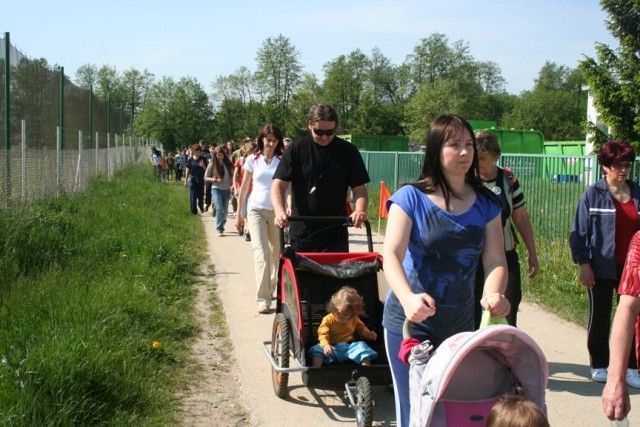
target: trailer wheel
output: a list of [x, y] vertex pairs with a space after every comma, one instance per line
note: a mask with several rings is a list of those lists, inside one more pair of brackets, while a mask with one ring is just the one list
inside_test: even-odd
[[[275, 315], [272, 332], [271, 355], [277, 363], [279, 368], [289, 368], [290, 348], [290, 340], [291, 332], [289, 320], [281, 312]], [[288, 378], [289, 374], [280, 372], [272, 368], [272, 381], [275, 394], [281, 398], [286, 397], [288, 390]]]
[[373, 401], [370, 381], [364, 376], [357, 379], [355, 393], [355, 414], [358, 427], [371, 427], [373, 419]]

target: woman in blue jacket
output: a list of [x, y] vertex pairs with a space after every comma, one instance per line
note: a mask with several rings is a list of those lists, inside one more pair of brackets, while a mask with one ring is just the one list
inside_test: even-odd
[[[569, 239], [573, 261], [579, 265], [579, 280], [588, 291], [589, 303], [588, 336], [587, 345], [590, 357], [591, 373], [592, 379], [597, 382], [606, 382], [609, 362], [609, 335], [613, 296], [617, 290], [631, 238], [640, 227], [640, 187], [628, 178], [633, 166], [635, 155], [633, 148], [625, 141], [615, 140], [603, 144], [598, 157], [604, 177], [586, 189], [579, 201]], [[626, 378], [628, 386], [640, 389], [640, 376], [638, 372], [635, 352], [631, 351]]]

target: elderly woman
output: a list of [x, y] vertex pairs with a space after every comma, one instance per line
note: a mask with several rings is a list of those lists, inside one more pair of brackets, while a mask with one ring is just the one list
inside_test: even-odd
[[[513, 326], [517, 326], [517, 313], [522, 297], [521, 273], [518, 254], [515, 248], [518, 242], [513, 225], [517, 230], [528, 252], [528, 274], [530, 278], [535, 278], [539, 271], [539, 264], [532, 227], [525, 203], [525, 197], [519, 182], [510, 170], [496, 165], [501, 155], [501, 150], [496, 136], [492, 131], [484, 130], [476, 132], [476, 136], [479, 172], [482, 183], [497, 196], [502, 205], [502, 213], [501, 217], [504, 237], [505, 253], [508, 266], [508, 282], [505, 294], [511, 305], [511, 311], [507, 318], [508, 323]], [[479, 327], [481, 316], [480, 300], [484, 284], [484, 272], [480, 264], [476, 276], [475, 327]]]
[[[631, 238], [640, 227], [640, 219], [638, 215], [640, 207], [640, 187], [628, 178], [635, 159], [635, 151], [626, 141], [615, 140], [606, 142], [601, 148], [598, 158], [604, 177], [586, 189], [579, 201], [569, 239], [573, 259], [579, 266], [579, 280], [587, 290], [589, 299], [589, 313], [587, 346], [589, 350], [592, 380], [598, 382], [606, 382], [609, 363], [609, 336], [613, 297], [617, 290]], [[640, 388], [640, 377], [638, 373], [635, 352], [631, 351], [629, 356], [626, 382], [631, 387]]]

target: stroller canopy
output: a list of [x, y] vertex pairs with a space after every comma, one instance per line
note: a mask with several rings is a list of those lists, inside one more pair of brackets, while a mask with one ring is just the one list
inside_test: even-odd
[[420, 403], [420, 418], [427, 421], [424, 425], [429, 425], [433, 419], [438, 419], [440, 415], [435, 412], [446, 411], [445, 405], [439, 405], [438, 402], [469, 402], [494, 401], [506, 395], [517, 394], [524, 396], [545, 411], [545, 394], [548, 378], [548, 365], [543, 352], [531, 337], [521, 330], [507, 325], [496, 325], [483, 328], [475, 332], [459, 333], [444, 341], [427, 363], [421, 381], [418, 399]]

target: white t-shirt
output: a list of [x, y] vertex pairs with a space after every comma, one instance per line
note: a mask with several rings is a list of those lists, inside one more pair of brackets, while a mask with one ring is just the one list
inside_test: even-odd
[[270, 198], [270, 189], [273, 182], [273, 176], [280, 161], [280, 156], [273, 156], [271, 163], [267, 164], [262, 153], [249, 155], [243, 165], [244, 170], [252, 173], [253, 186], [248, 201], [248, 209], [256, 208], [257, 209], [266, 209], [273, 210]]

